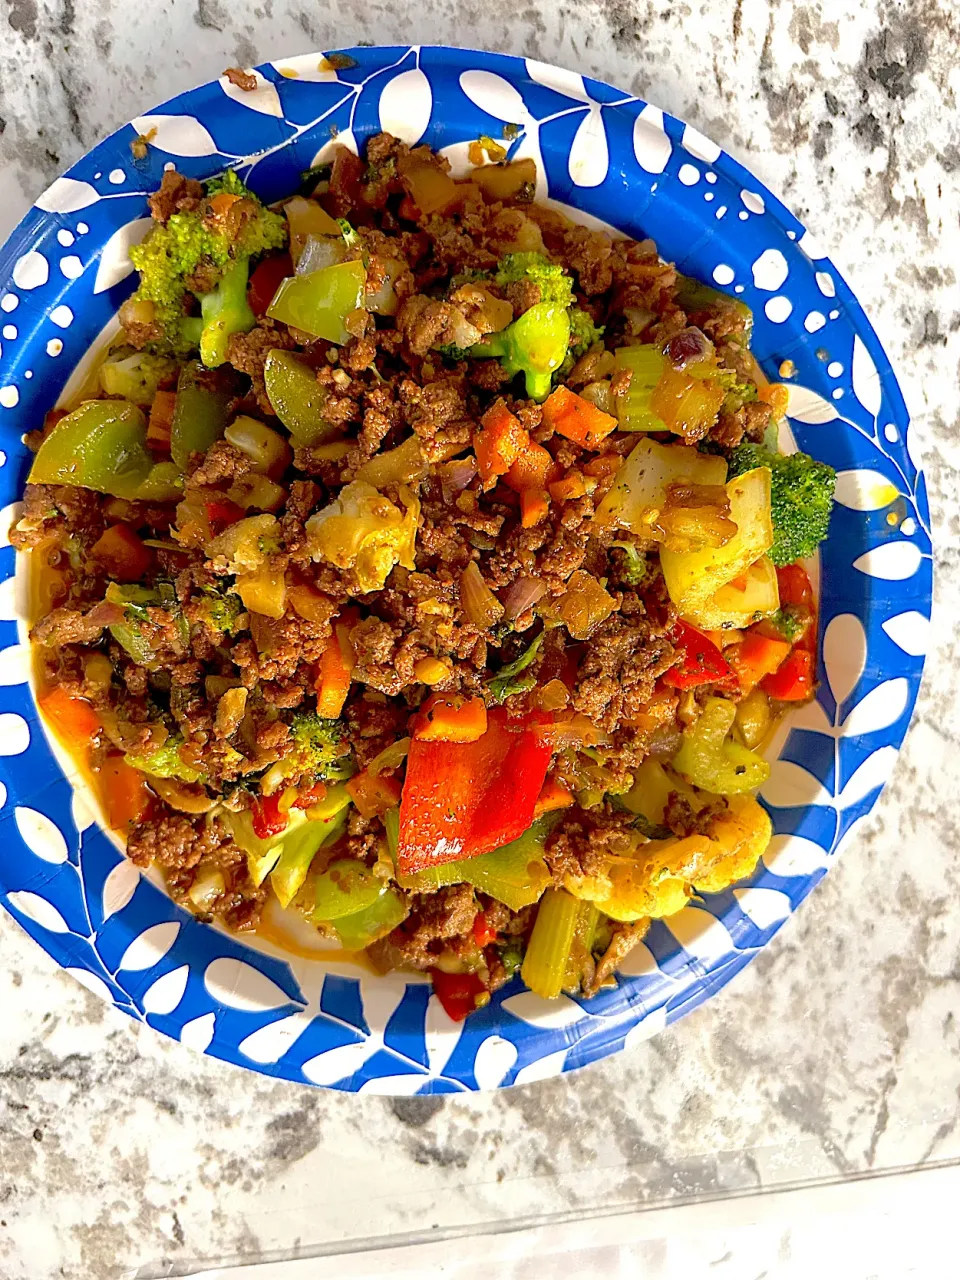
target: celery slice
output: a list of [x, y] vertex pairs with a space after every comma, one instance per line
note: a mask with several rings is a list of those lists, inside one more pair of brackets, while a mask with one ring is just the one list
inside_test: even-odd
[[578, 901], [562, 889], [549, 889], [543, 896], [521, 969], [521, 975], [529, 990], [547, 999], [552, 999], [559, 995], [564, 982], [574, 940], [580, 905]]
[[629, 370], [632, 375], [628, 389], [616, 398], [616, 411], [621, 429], [631, 431], [665, 431], [665, 423], [650, 409], [651, 398], [662, 373], [666, 358], [656, 346], [645, 344], [620, 348], [616, 353], [616, 369]]

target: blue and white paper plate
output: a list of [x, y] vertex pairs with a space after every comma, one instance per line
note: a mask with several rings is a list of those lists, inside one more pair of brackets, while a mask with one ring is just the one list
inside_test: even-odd
[[[670, 921], [658, 922], [626, 960], [616, 986], [588, 1000], [541, 1001], [515, 980], [464, 1025], [451, 1023], [424, 981], [409, 975], [376, 976], [343, 964], [289, 958], [198, 923], [120, 854], [39, 723], [30, 685], [14, 551], [0, 551], [0, 901], [67, 971], [127, 1014], [207, 1054], [287, 1080], [360, 1092], [431, 1094], [507, 1086], [570, 1071], [647, 1037], [697, 1006], [749, 962], [817, 883], [879, 797], [907, 727], [921, 678], [932, 586], [928, 507], [905, 407], [889, 362], [853, 294], [798, 220], [740, 164], [701, 134], [650, 104], [580, 74], [513, 57], [439, 47], [352, 48], [335, 69], [318, 53], [259, 67], [256, 91], [242, 92], [223, 78], [179, 96], [104, 140], [42, 194], [0, 253], [0, 521], [4, 539], [29, 467], [22, 433], [40, 424], [70, 375], [134, 286], [126, 251], [148, 228], [146, 198], [170, 166], [201, 179], [232, 165], [269, 202], [294, 191], [302, 171], [326, 158], [335, 142], [356, 148], [381, 129], [440, 150], [461, 170], [472, 139], [514, 134], [509, 153], [537, 160], [540, 198], [638, 238], [649, 236], [681, 270], [741, 296], [755, 314], [753, 347], [768, 376], [792, 360], [790, 426], [797, 445], [836, 467], [838, 504], [821, 557], [819, 697], [790, 719], [762, 796], [777, 833], [754, 876], [721, 894], [698, 897]], [[139, 133], [152, 139], [146, 159], [135, 160], [129, 146]]]

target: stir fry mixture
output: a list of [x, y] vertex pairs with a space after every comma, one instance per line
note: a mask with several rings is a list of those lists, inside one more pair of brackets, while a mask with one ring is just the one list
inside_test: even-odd
[[532, 202], [537, 172], [489, 138], [472, 146], [473, 171], [454, 179], [444, 158], [381, 133], [359, 158], [343, 147], [275, 209], [265, 208], [232, 171], [203, 184], [169, 171], [151, 202], [153, 230], [131, 253], [140, 285], [120, 311], [122, 329], [79, 398], [27, 437], [36, 454], [13, 542], [33, 552], [38, 599], [33, 630], [40, 704], [52, 728], [79, 758], [131, 860], [161, 869], [173, 897], [203, 918], [248, 931], [282, 909], [377, 967], [428, 970], [446, 1011], [462, 1019], [518, 970], [535, 993], [594, 992], [607, 983], [650, 923], [750, 873], [771, 836], [768, 816], [752, 795], [769, 771], [758, 750], [783, 707], [814, 695], [815, 603], [802, 565], [827, 532], [835, 475], [811, 457], [776, 450], [787, 392], [764, 377], [749, 348], [751, 315], [743, 303], [679, 274], [649, 242], [609, 236]]

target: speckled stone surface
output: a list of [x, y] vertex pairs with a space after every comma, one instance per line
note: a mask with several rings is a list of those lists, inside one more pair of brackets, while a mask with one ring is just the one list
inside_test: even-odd
[[379, 0], [342, 0], [335, 12], [290, 0], [241, 5], [215, 0], [132, 5], [126, 0], [9, 0], [0, 19], [0, 232], [6, 234], [44, 185], [106, 132], [164, 98], [235, 64], [364, 41], [473, 43], [575, 67], [640, 94], [699, 127], [752, 168], [812, 228], [858, 293], [892, 360], [923, 440], [938, 547], [936, 641], [917, 715], [892, 782], [860, 837], [798, 915], [731, 988], [659, 1039], [580, 1074], [494, 1096], [393, 1101], [299, 1090], [198, 1057], [113, 1013], [59, 971], [7, 916], [0, 917], [0, 1268], [2, 1280], [184, 1274], [193, 1262], [358, 1245], [363, 1241], [625, 1208], [960, 1159], [957, 1121], [960, 1086], [960, 923], [956, 798], [960, 791], [960, 518], [957, 390], [960, 332], [955, 264], [960, 211], [959, 0], [838, 0], [829, 6], [770, 0], [661, 3], [651, 0], [489, 1], [482, 11], [455, 0], [420, 0], [413, 23]]

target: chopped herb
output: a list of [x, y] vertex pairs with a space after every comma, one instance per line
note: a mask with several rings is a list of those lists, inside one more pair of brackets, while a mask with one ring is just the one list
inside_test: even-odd
[[544, 632], [540, 633], [517, 659], [501, 668], [498, 673], [487, 681], [490, 692], [494, 700], [498, 703], [515, 694], [526, 692], [535, 687], [536, 680], [533, 674], [522, 675], [535, 659], [544, 638]]

